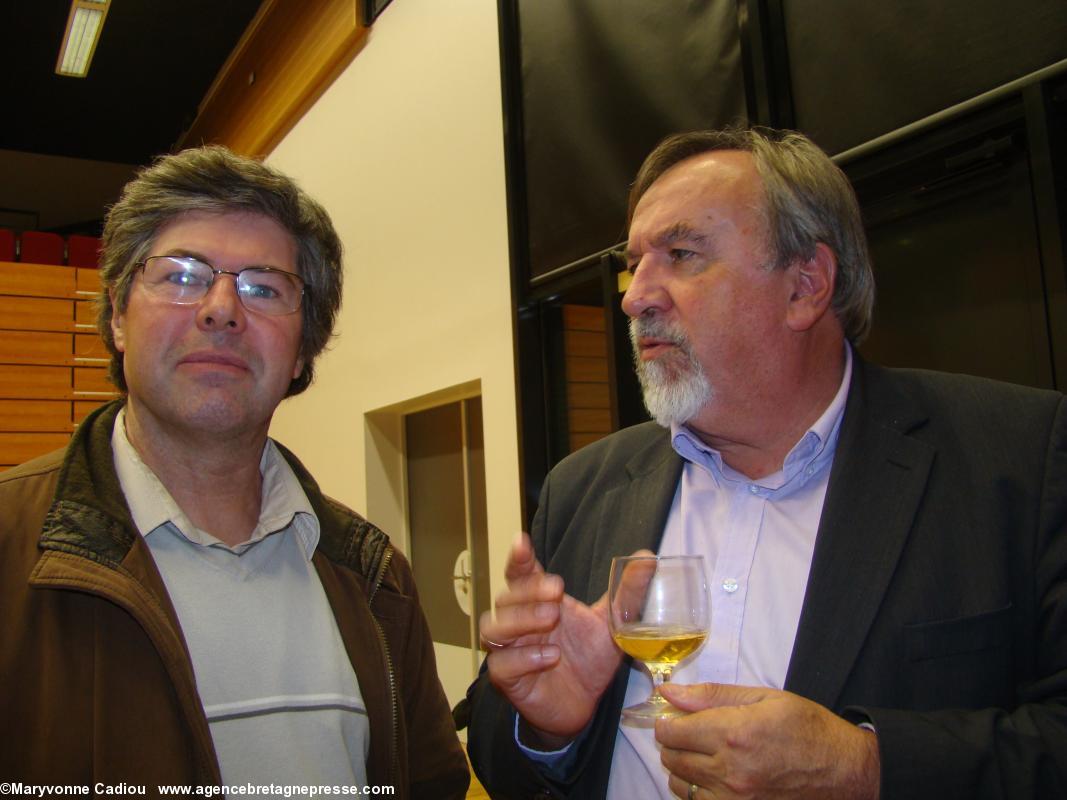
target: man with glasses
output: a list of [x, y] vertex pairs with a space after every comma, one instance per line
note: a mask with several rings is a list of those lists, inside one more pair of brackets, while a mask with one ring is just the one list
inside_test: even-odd
[[272, 414], [281, 400], [308, 388], [315, 359], [329, 339], [342, 294], [341, 244], [325, 211], [290, 180], [267, 166], [215, 146], [162, 158], [128, 185], [107, 218], [103, 239], [99, 328], [112, 355], [111, 378], [125, 396], [88, 416], [66, 449], [9, 471], [0, 478], [0, 713], [6, 727], [0, 758], [0, 779], [42, 784], [154, 787], [163, 784], [239, 786], [241, 795], [269, 794], [272, 786], [338, 787], [393, 786], [398, 797], [462, 797], [470, 779], [435, 667], [432, 645], [408, 565], [380, 530], [323, 494], [295, 456], [267, 437]]

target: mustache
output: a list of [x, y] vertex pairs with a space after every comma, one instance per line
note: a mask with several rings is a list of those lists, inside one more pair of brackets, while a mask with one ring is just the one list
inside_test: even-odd
[[656, 316], [642, 316], [631, 318], [629, 324], [630, 339], [636, 350], [637, 342], [642, 338], [652, 338], [668, 342], [681, 348], [687, 353], [691, 352], [689, 339], [681, 325]]

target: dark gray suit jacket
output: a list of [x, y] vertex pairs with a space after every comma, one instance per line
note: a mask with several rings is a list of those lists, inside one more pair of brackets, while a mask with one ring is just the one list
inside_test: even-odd
[[[1062, 395], [969, 377], [874, 367], [857, 357], [785, 688], [852, 718], [865, 713], [875, 724], [882, 753], [882, 798], [1067, 798], [1067, 413]], [[657, 549], [682, 466], [664, 430], [651, 423], [624, 430], [576, 453], [555, 468], [546, 481], [532, 531], [537, 552], [548, 571], [562, 574], [569, 594], [590, 603], [605, 592], [610, 559], [642, 547]], [[476, 772], [493, 797], [604, 797], [629, 665], [624, 664], [604, 697], [565, 782], [548, 780], [514, 745], [514, 712], [482, 675], [472, 687], [469, 750]]]

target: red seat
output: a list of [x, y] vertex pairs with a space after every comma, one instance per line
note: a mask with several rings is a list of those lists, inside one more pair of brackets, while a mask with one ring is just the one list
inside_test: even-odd
[[99, 259], [99, 252], [101, 241], [98, 237], [94, 237], [79, 235], [71, 235], [67, 241], [67, 264], [71, 266], [97, 268]]
[[62, 265], [64, 261], [65, 241], [59, 234], [37, 231], [24, 231], [20, 237], [20, 261], [29, 263]]
[[15, 258], [15, 236], [13, 231], [4, 228], [0, 228], [0, 261], [14, 262]]

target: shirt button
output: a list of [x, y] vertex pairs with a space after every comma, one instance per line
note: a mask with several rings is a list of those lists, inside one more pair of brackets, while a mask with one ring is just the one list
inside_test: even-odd
[[722, 584], [722, 588], [728, 593], [733, 593], [737, 591], [739, 587], [739, 584], [737, 580], [732, 578], [728, 578], [723, 580]]
[[760, 489], [757, 485], [751, 484], [749, 486], [749, 491], [753, 494], [759, 494], [760, 490]]

